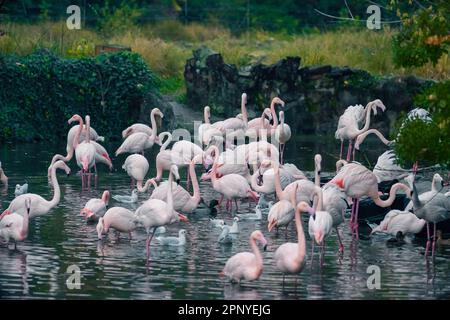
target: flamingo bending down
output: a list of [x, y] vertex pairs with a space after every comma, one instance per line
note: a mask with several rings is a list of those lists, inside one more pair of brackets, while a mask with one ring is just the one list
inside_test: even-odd
[[[82, 186], [86, 185], [86, 183], [90, 184], [90, 175], [88, 175], [90, 170], [95, 164], [95, 158], [96, 150], [94, 145], [90, 143], [90, 138], [88, 134], [86, 141], [80, 142], [79, 138], [81, 133], [81, 126], [75, 138], [75, 154], [78, 166], [81, 168]], [[86, 126], [88, 132], [90, 128], [90, 116], [87, 115], [85, 119], [86, 121]], [[88, 181], [86, 182], [86, 176], [88, 177]]]
[[8, 178], [5, 174], [2, 167], [1, 162], [0, 163], [0, 182], [4, 185], [8, 185]]
[[[173, 202], [174, 210], [179, 211], [185, 213], [193, 213], [197, 208], [202, 199], [200, 194], [200, 190], [197, 178], [195, 171], [195, 165], [203, 155], [198, 155], [190, 162], [189, 169], [189, 174], [191, 177], [192, 186], [193, 190], [193, 194], [191, 197], [190, 193], [181, 186], [173, 182], [172, 188], [173, 192]], [[168, 188], [168, 182], [164, 182], [155, 188], [150, 197], [150, 199], [159, 199], [165, 201], [167, 200]]]
[[[68, 120], [68, 124], [71, 124], [73, 122], [78, 122], [78, 125], [72, 126], [67, 135], [66, 156], [60, 155], [58, 154], [53, 157], [51, 163], [48, 168], [48, 175], [50, 179], [51, 166], [57, 161], [61, 160], [65, 162], [69, 162], [72, 158], [74, 154], [75, 148], [75, 139], [81, 126], [81, 132], [79, 138], [79, 142], [85, 141], [87, 137], [87, 127], [83, 124], [83, 120], [81, 116], [77, 114], [75, 114]], [[94, 128], [90, 127], [89, 131], [90, 133], [89, 137], [91, 141], [95, 141], [102, 142], [104, 141], [104, 137], [98, 135]]]
[[[268, 227], [269, 233], [275, 227], [278, 232], [278, 228], [285, 226], [285, 231], [287, 236], [287, 230], [289, 223], [293, 220], [295, 211], [295, 205], [292, 204], [292, 198], [296, 197], [298, 187], [296, 184], [289, 192], [284, 195], [288, 195], [288, 199], [279, 198], [279, 201], [277, 202], [270, 208], [267, 220], [268, 220]], [[277, 197], [282, 195], [277, 193]]]
[[233, 256], [227, 261], [223, 270], [220, 274], [225, 276], [231, 281], [235, 281], [239, 283], [241, 280], [252, 281], [257, 280], [261, 275], [263, 271], [263, 261], [262, 256], [258, 248], [256, 243], [257, 241], [261, 242], [265, 252], [267, 245], [267, 241], [264, 237], [261, 231], [257, 230], [252, 232], [250, 236], [250, 245], [252, 249], [253, 253], [247, 252], [241, 252]]
[[[350, 162], [350, 157], [352, 149], [352, 141], [359, 135], [363, 133], [369, 129], [370, 125], [370, 115], [372, 110], [376, 116], [378, 107], [384, 112], [386, 108], [384, 105], [379, 99], [370, 102], [364, 108], [362, 105], [350, 106], [345, 110], [343, 115], [340, 116], [338, 123], [338, 127], [335, 133], [336, 139], [341, 139], [340, 157], [338, 158], [342, 159], [343, 145], [344, 140], [349, 140], [349, 143], [346, 160]], [[365, 116], [365, 123], [363, 128], [359, 130], [359, 126], [364, 120]]]
[[309, 236], [314, 240], [311, 243], [311, 264], [313, 260], [314, 250], [314, 242], [321, 247], [321, 266], [323, 263], [323, 258], [325, 250], [325, 239], [331, 232], [333, 225], [333, 221], [332, 217], [329, 212], [323, 210], [323, 199], [322, 190], [319, 186], [315, 186], [315, 196], [317, 197], [316, 206], [314, 210], [315, 214], [310, 217], [308, 225]]
[[301, 218], [301, 212], [306, 211], [311, 213], [315, 212], [304, 202], [300, 202], [298, 206], [295, 205], [296, 201], [293, 192], [292, 196], [291, 203], [296, 209], [294, 214], [298, 243], [290, 243], [290, 242], [282, 244], [275, 252], [274, 257], [275, 267], [283, 273], [283, 283], [285, 278], [285, 274], [297, 274], [301, 272], [305, 264], [306, 248], [306, 243]]
[[31, 198], [27, 197], [25, 200], [25, 205], [26, 211], [24, 215], [19, 214], [14, 212], [8, 212], [0, 221], [0, 237], [4, 239], [7, 244], [8, 244], [11, 237], [14, 241], [14, 246], [17, 250], [17, 241], [23, 241], [27, 238], [28, 234], [29, 221], [29, 217], [31, 205]]
[[[414, 175], [410, 175], [407, 179], [413, 190], [412, 194], [412, 210], [417, 217], [426, 221], [427, 227], [427, 239], [425, 257], [428, 255], [429, 247], [432, 241], [432, 258], [434, 256], [436, 241], [436, 224], [445, 220], [450, 219], [450, 197], [446, 194], [440, 193], [440, 190], [432, 190], [419, 195], [414, 180]], [[430, 223], [434, 223], [433, 236], [430, 235]], [[405, 210], [409, 209], [411, 207], [410, 203]], [[439, 176], [441, 180], [443, 179]]]
[[80, 210], [80, 214], [85, 218], [87, 222], [98, 222], [99, 218], [105, 215], [109, 201], [110, 195], [109, 191], [105, 190], [103, 193], [101, 198], [95, 198], [91, 199], [85, 204], [84, 208]]
[[425, 219], [420, 219], [414, 214], [410, 212], [406, 211], [394, 210], [390, 210], [386, 215], [379, 225], [372, 229], [371, 234], [378, 233], [386, 233], [391, 235], [396, 236], [398, 232], [402, 232], [402, 234], [417, 234], [422, 230], [426, 223]]
[[388, 146], [390, 146], [395, 142], [386, 139], [381, 132], [376, 129], [370, 129], [356, 137], [355, 143], [353, 151], [353, 160], [355, 157], [355, 150], [359, 150], [361, 145], [369, 134], [374, 134], [379, 138], [382, 143]]
[[280, 124], [276, 127], [275, 132], [275, 139], [279, 144], [280, 159], [280, 163], [283, 164], [284, 162], [284, 154], [285, 144], [290, 140], [291, 136], [291, 130], [289, 125], [285, 123], [284, 111], [280, 111]]
[[140, 153], [144, 154], [144, 150], [151, 148], [155, 143], [160, 144], [159, 138], [157, 136], [157, 127], [155, 117], [157, 114], [160, 118], [164, 117], [163, 113], [157, 108], [153, 108], [151, 115], [151, 119], [152, 131], [150, 135], [143, 132], [136, 132], [129, 135], [119, 148], [116, 151], [116, 156], [123, 153]]
[[175, 211], [173, 205], [172, 185], [173, 179], [173, 174], [170, 170], [168, 183], [169, 187], [167, 190], [167, 202], [157, 199], [150, 199], [146, 201], [135, 211], [140, 223], [146, 228], [147, 236], [146, 248], [147, 254], [147, 262], [150, 256], [150, 244], [156, 229], [159, 227], [167, 225], [181, 220], [187, 222], [187, 218], [183, 215]]
[[[360, 197], [367, 196], [371, 198], [377, 206], [384, 207], [388, 207], [394, 202], [396, 195], [396, 191], [400, 189], [404, 190], [409, 198], [411, 197], [411, 189], [406, 186], [405, 184], [399, 183], [394, 184], [391, 188], [388, 199], [384, 200], [381, 200], [378, 190], [378, 186], [377, 179], [374, 173], [359, 163], [346, 163], [329, 183], [338, 186], [348, 196], [354, 199], [352, 207], [352, 211], [350, 223], [357, 236], [358, 220], [358, 204]], [[345, 162], [342, 159], [341, 162]]]
[[216, 160], [213, 165], [212, 169], [209, 175], [211, 179], [214, 190], [221, 194], [223, 199], [227, 200], [226, 208], [231, 212], [232, 210], [232, 202], [234, 199], [236, 207], [236, 212], [238, 210], [237, 198], [244, 198], [248, 197], [257, 202], [258, 201], [258, 197], [257, 193], [253, 191], [245, 178], [240, 175], [236, 174], [230, 174], [223, 176], [219, 178], [217, 170], [218, 165]]
[[132, 240], [132, 232], [137, 228], [138, 224], [138, 220], [136, 214], [129, 210], [125, 208], [119, 207], [114, 207], [107, 210], [104, 216], [99, 218], [98, 223], [96, 227], [98, 238], [98, 240], [101, 240], [103, 235], [107, 234], [110, 228], [115, 229], [119, 233], [124, 232], [129, 234], [129, 239]]
[[149, 164], [147, 160], [143, 155], [137, 154], [132, 154], [127, 157], [122, 167], [127, 173], [131, 178], [131, 183], [134, 187], [134, 181], [136, 181], [136, 187], [138, 191], [142, 193], [147, 191], [151, 183], [149, 178], [143, 186], [143, 182], [147, 173], [149, 168]]
[[[47, 213], [59, 203], [61, 194], [59, 185], [56, 174], [56, 170], [59, 169], [65, 170], [66, 174], [69, 175], [70, 173], [70, 168], [62, 161], [58, 161], [52, 166], [51, 173], [51, 180], [52, 186], [54, 190], [54, 194], [52, 200], [48, 201], [36, 194], [29, 193], [21, 195], [16, 198], [12, 201], [6, 211], [18, 213], [23, 216], [27, 212], [26, 205], [26, 199], [30, 198], [31, 202], [30, 214], [29, 217], [32, 218], [43, 215]], [[5, 211], [0, 217], [0, 220], [5, 213]]]

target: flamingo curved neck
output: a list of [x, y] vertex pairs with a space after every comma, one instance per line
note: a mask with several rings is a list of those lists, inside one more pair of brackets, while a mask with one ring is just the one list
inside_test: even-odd
[[296, 210], [295, 213], [295, 223], [297, 231], [298, 245], [298, 249], [297, 254], [298, 252], [298, 258], [300, 258], [305, 255], [306, 249], [305, 241], [305, 237], [303, 227], [301, 221], [301, 215], [300, 210]]
[[248, 124], [248, 116], [246, 108], [246, 98], [242, 98], [241, 101], [241, 111], [245, 128], [247, 128]]
[[[160, 151], [166, 150], [166, 149], [168, 146], [172, 141], [172, 135], [169, 132], [162, 134], [167, 137], [166, 141], [163, 144], [160, 149]], [[153, 136], [153, 131], [152, 134]]]
[[368, 107], [366, 110], [366, 116], [365, 123], [362, 129], [356, 131], [355, 138], [358, 136], [362, 134], [368, 130], [370, 126], [370, 121], [371, 109], [372, 111], [371, 107]]
[[279, 165], [272, 161], [274, 173], [275, 179], [274, 179], [276, 195], [278, 199], [278, 200], [282, 200], [284, 195], [284, 190], [282, 189], [280, 175], [279, 169]]
[[259, 173], [260, 172], [256, 171], [255, 172], [251, 177], [251, 186], [254, 191], [261, 193], [268, 193], [268, 187], [265, 183], [261, 186], [259, 186], [257, 180], [257, 176]]
[[[74, 138], [73, 143], [73, 149], [74, 151], [80, 142], [80, 137], [84, 127], [83, 120], [81, 117], [77, 117], [77, 120], [79, 124], [79, 126]], [[69, 147], [71, 147], [70, 145]]]
[[273, 123], [272, 128], [276, 128], [278, 125], [279, 124], [277, 115], [275, 109], [275, 101], [272, 100], [270, 107], [271, 113], [272, 113]]
[[204, 123], [206, 124], [210, 124], [210, 116], [208, 107], [205, 107], [204, 110]]
[[317, 201], [315, 209], [317, 211], [322, 211], [323, 205], [323, 200], [322, 189], [320, 187], [316, 186], [315, 186], [313, 194], [317, 197]]
[[391, 205], [394, 201], [396, 197], [396, 190], [401, 189], [408, 193], [410, 190], [407, 186], [401, 183], [397, 183], [392, 186], [389, 194], [389, 198], [385, 200], [381, 200], [379, 196], [376, 197], [378, 198], [372, 198], [374, 202], [377, 206], [383, 207], [387, 207]]
[[360, 139], [359, 144], [360, 146], [369, 134], [374, 134], [386, 145], [388, 145], [392, 142], [385, 138], [381, 132], [376, 129], [370, 129], [368, 130], [357, 137], [358, 138]]
[[191, 201], [192, 200], [198, 204], [198, 203], [200, 200], [200, 191], [198, 181], [195, 170], [195, 161], [196, 157], [194, 157], [194, 158], [191, 162], [189, 168], [189, 172], [193, 189], [193, 196], [191, 197]]
[[255, 255], [258, 266], [256, 267], [261, 268], [262, 268], [263, 262], [262, 256], [260, 252], [256, 243], [256, 241], [252, 236], [250, 239], [250, 243], [252, 250], [252, 251], [254, 254]]
[[151, 120], [151, 130], [152, 128], [151, 138], [154, 140], [156, 138], [157, 132], [157, 127], [155, 118], [155, 114], [157, 110], [153, 109], [151, 112], [150, 116]]
[[49, 210], [54, 207], [59, 203], [60, 199], [60, 188], [56, 174], [56, 171], [57, 167], [55, 166], [53, 166], [51, 172], [51, 182], [54, 189], [54, 193], [53, 197], [51, 201], [46, 201], [48, 202]]
[[148, 179], [144, 185], [144, 187], [142, 184], [143, 180], [137, 181], [136, 187], [137, 185], [138, 192], [142, 193], [147, 191], [149, 188], [151, 184], [154, 185], [153, 183], [154, 183], [153, 179]]

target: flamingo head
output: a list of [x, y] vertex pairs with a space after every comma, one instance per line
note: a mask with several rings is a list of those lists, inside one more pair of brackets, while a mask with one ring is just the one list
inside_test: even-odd
[[273, 105], [278, 104], [279, 104], [283, 107], [285, 106], [285, 102], [278, 97], [274, 97], [276, 98], [273, 98], [272, 103]]
[[201, 181], [206, 181], [211, 179], [211, 171], [210, 169], [207, 173], [203, 173], [200, 178]]
[[247, 94], [246, 93], [242, 93], [241, 99], [242, 101], [242, 103], [246, 104], [247, 102]]
[[[104, 205], [108, 205], [110, 197], [110, 192], [107, 190], [105, 190], [102, 195], [102, 199], [101, 197], [102, 201], [106, 204]], [[133, 191], [134, 193], [134, 190]]]
[[320, 175], [321, 171], [321, 166], [322, 158], [320, 154], [316, 154], [314, 158], [315, 166], [316, 169], [319, 175]]
[[189, 221], [187, 217], [188, 216], [186, 216], [182, 214], [177, 212], [178, 217], [180, 221], [187, 222]]
[[80, 210], [80, 215], [86, 217], [84, 218], [88, 219], [94, 215], [94, 212], [90, 209], [86, 207]]
[[87, 172], [89, 168], [89, 161], [87, 157], [83, 157], [81, 161], [82, 167], [85, 172]]
[[269, 218], [268, 227], [268, 231], [271, 232], [273, 228], [277, 225], [277, 219], [273, 217], [271, 217]]
[[263, 246], [263, 250], [266, 251], [267, 249], [268, 242], [267, 241], [260, 230], [257, 230], [252, 232], [251, 237], [253, 239], [260, 242]]
[[314, 238], [317, 244], [320, 245], [321, 245], [324, 238], [324, 234], [321, 230], [314, 233]]
[[110, 170], [110, 172], [113, 168], [112, 160], [111, 159], [107, 153], [103, 153], [101, 156], [105, 159]]
[[82, 119], [80, 115], [76, 114], [74, 115], [68, 120], [68, 124], [72, 124], [71, 123], [76, 121], [78, 122], [82, 122]]

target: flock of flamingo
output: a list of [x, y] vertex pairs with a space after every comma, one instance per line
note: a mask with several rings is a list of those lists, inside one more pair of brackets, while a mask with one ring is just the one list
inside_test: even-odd
[[[315, 165], [313, 181], [293, 164], [284, 162], [284, 149], [291, 137], [291, 130], [285, 119], [284, 110], [276, 112], [276, 107], [284, 109], [284, 102], [277, 97], [272, 100], [269, 108], [264, 109], [260, 117], [249, 121], [246, 107], [247, 97], [244, 92], [241, 101], [241, 113], [234, 117], [211, 123], [211, 110], [207, 105], [204, 109], [204, 121], [199, 128], [196, 143], [185, 140], [173, 142], [171, 149], [172, 135], [169, 131], [158, 134], [156, 117], [165, 117], [157, 107], [150, 112], [151, 126], [139, 123], [134, 124], [122, 131], [123, 142], [114, 155], [129, 154], [122, 166], [131, 179], [132, 196], [113, 196], [117, 202], [137, 202], [138, 195], [153, 190], [148, 198], [134, 211], [118, 206], [109, 208], [110, 194], [107, 189], [101, 198], [88, 201], [80, 213], [88, 222], [96, 223], [97, 236], [100, 241], [112, 228], [119, 233], [129, 233], [130, 239], [134, 230], [144, 227], [147, 235], [146, 248], [146, 262], [150, 261], [150, 245], [154, 236], [162, 245], [181, 245], [186, 243], [186, 230], [180, 229], [178, 238], [161, 236], [167, 225], [188, 220], [189, 215], [195, 213], [199, 205], [206, 205], [200, 194], [196, 165], [202, 165], [207, 171], [201, 175], [201, 181], [210, 181], [210, 187], [220, 195], [220, 201], [213, 200], [209, 206], [221, 205], [226, 200], [226, 211], [235, 214], [233, 226], [227, 226], [222, 219], [210, 219], [211, 224], [223, 230], [218, 241], [224, 243], [232, 242], [240, 220], [267, 220], [268, 233], [283, 227], [286, 231], [293, 220], [297, 233], [297, 242], [287, 242], [276, 248], [273, 264], [284, 275], [300, 273], [305, 265], [306, 255], [306, 243], [302, 215], [307, 215], [312, 254], [316, 245], [320, 246], [323, 260], [325, 241], [334, 229], [339, 240], [339, 254], [343, 253], [342, 231], [339, 227], [345, 222], [345, 210], [350, 209], [350, 227], [352, 239], [358, 239], [359, 201], [364, 198], [373, 200], [373, 206], [390, 207], [395, 200], [397, 191], [402, 190], [411, 201], [404, 210], [391, 210], [378, 226], [373, 226], [372, 233], [381, 232], [396, 236], [417, 233], [426, 225], [428, 233], [425, 256], [431, 247], [433, 257], [437, 238], [436, 224], [450, 218], [450, 193], [442, 193], [444, 185], [442, 177], [435, 173], [430, 191], [418, 195], [415, 183], [417, 164], [409, 171], [396, 164], [394, 150], [388, 150], [379, 157], [373, 172], [355, 160], [355, 150], [359, 150], [365, 138], [370, 134], [376, 134], [385, 145], [392, 145], [395, 141], [389, 141], [378, 131], [370, 128], [371, 115], [387, 109], [379, 99], [365, 105], [349, 106], [339, 119], [335, 137], [341, 141], [339, 160], [336, 164], [336, 175], [325, 183], [321, 183], [321, 154], [310, 155]], [[0, 236], [7, 244], [11, 238], [15, 243], [27, 239], [29, 223], [35, 218], [47, 214], [60, 203], [61, 195], [57, 174], [58, 169], [70, 173], [67, 163], [74, 157], [80, 170], [82, 188], [91, 187], [92, 169], [97, 177], [97, 164], [102, 163], [112, 169], [112, 161], [106, 150], [100, 143], [104, 140], [91, 126], [91, 117], [75, 115], [68, 120], [69, 124], [77, 122], [68, 132], [66, 155], [55, 154], [48, 169], [48, 176], [55, 193], [50, 201], [36, 194], [27, 193], [28, 185], [17, 185], [14, 199], [0, 216]], [[255, 230], [250, 235], [251, 252], [241, 252], [228, 259], [221, 273], [232, 281], [257, 280], [263, 272], [263, 255], [258, 246], [259, 242], [266, 250], [267, 242], [262, 230]], [[154, 161], [157, 176], [146, 179], [150, 164], [143, 152], [156, 144], [161, 148]], [[255, 213], [239, 213], [238, 200], [247, 199], [256, 203]], [[415, 108], [409, 114], [408, 119], [416, 118], [426, 121], [432, 121], [427, 111]], [[387, 199], [379, 189], [379, 182], [402, 180], [406, 183], [392, 183]], [[186, 168], [187, 179], [186, 189], [180, 184], [179, 168]], [[236, 138], [251, 137], [252, 142], [235, 145]], [[0, 164], [0, 182], [6, 185], [8, 180]], [[344, 141], [348, 141], [348, 148], [344, 159]], [[163, 181], [164, 171], [168, 171], [168, 179]], [[275, 201], [266, 201], [275, 194]], [[430, 231], [431, 222], [434, 226], [433, 235]]]

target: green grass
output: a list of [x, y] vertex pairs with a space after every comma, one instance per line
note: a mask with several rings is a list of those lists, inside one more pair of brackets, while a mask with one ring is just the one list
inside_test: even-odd
[[192, 56], [192, 51], [200, 46], [205, 45], [222, 54], [226, 62], [242, 66], [257, 62], [268, 64], [274, 63], [287, 56], [301, 56], [303, 65], [330, 64], [336, 66], [348, 66], [369, 71], [375, 75], [404, 75], [411, 74], [427, 78], [439, 80], [449, 79], [450, 67], [448, 55], [444, 55], [435, 66], [428, 64], [419, 68], [397, 68], [393, 63], [391, 44], [392, 38], [397, 31], [387, 28], [380, 31], [371, 31], [364, 28], [343, 28], [338, 30], [320, 33], [318, 31], [306, 34], [290, 35], [260, 31], [254, 31], [238, 36], [234, 35], [228, 30], [216, 25], [203, 25], [197, 23], [186, 25], [176, 21], [166, 21], [153, 25], [135, 26], [127, 31], [112, 35], [88, 29], [70, 31], [65, 28], [65, 22], [51, 22], [32, 24], [0, 23], [0, 29], [6, 31], [6, 35], [0, 38], [0, 53], [26, 55], [38, 48], [49, 48], [65, 56], [74, 57], [94, 54], [93, 49], [95, 44], [118, 44], [130, 46], [132, 50], [139, 53], [149, 65], [162, 79], [161, 90], [165, 93], [184, 94], [183, 72], [186, 60]]

